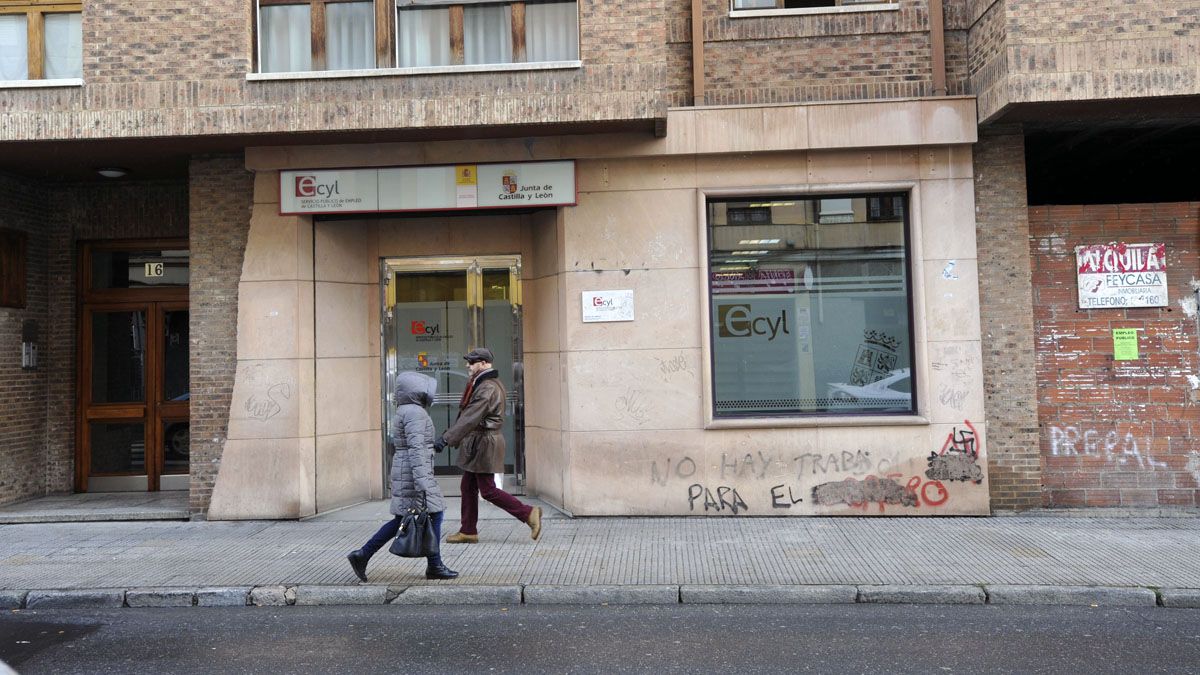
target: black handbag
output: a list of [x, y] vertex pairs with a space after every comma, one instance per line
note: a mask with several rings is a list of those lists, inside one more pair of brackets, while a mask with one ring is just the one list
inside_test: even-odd
[[422, 493], [420, 508], [410, 508], [402, 518], [401, 524], [396, 537], [389, 548], [389, 552], [400, 557], [411, 558], [418, 558], [427, 557], [438, 554], [440, 550], [440, 543], [435, 531], [432, 517], [426, 509], [425, 493]]

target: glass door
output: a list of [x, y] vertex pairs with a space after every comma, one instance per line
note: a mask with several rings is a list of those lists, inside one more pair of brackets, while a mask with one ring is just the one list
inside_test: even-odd
[[109, 244], [84, 247], [84, 277], [79, 349], [80, 366], [76, 473], [78, 490], [86, 492], [180, 490], [189, 488], [190, 432], [189, 312], [187, 298], [187, 251], [174, 248]]
[[[524, 418], [521, 367], [521, 337], [520, 260], [517, 256], [498, 257], [386, 259], [382, 265], [383, 311], [382, 324], [385, 437], [394, 408], [392, 395], [396, 374], [408, 370], [424, 373], [438, 379], [438, 394], [430, 411], [439, 435], [455, 421], [469, 372], [461, 356], [471, 349], [484, 345], [493, 351], [496, 361], [494, 365], [507, 392], [504, 429], [506, 448], [504, 485], [520, 487], [524, 479]], [[454, 475], [460, 473], [455, 464], [457, 449], [450, 449], [435, 456], [437, 474]], [[391, 456], [390, 447], [386, 447], [385, 467]]]

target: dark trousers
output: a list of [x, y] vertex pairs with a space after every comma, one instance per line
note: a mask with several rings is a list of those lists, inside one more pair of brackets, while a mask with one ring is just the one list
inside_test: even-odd
[[[370, 539], [361, 549], [368, 559], [391, 541], [397, 534], [403, 519], [401, 516], [395, 516], [392, 520], [385, 523]], [[436, 538], [440, 541], [441, 537], [441, 527], [443, 519], [443, 512], [430, 513]], [[441, 555], [434, 555], [427, 558], [429, 566], [441, 564]]]
[[527, 522], [532, 508], [496, 486], [493, 474], [485, 473], [464, 472], [460, 483], [461, 489], [461, 520], [460, 531], [464, 534], [477, 535], [478, 502], [479, 496], [497, 506], [522, 522]]

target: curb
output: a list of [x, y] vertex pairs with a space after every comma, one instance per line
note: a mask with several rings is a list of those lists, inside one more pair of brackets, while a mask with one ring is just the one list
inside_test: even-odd
[[0, 590], [0, 609], [92, 609], [176, 607], [431, 605], [630, 605], [715, 604], [916, 604], [1033, 605], [1126, 607], [1200, 608], [1200, 589], [1135, 587], [1006, 585], [616, 585], [542, 585], [472, 586], [432, 585], [392, 586], [367, 585], [223, 586], [191, 588], [67, 589]]

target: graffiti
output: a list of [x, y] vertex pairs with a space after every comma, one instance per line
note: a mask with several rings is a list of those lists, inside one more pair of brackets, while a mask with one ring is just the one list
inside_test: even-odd
[[[784, 508], [790, 508], [795, 504], [802, 502], [802, 498], [795, 497], [791, 486], [782, 484], [771, 487], [770, 492], [772, 500], [772, 507], [777, 509]], [[786, 487], [787, 493], [785, 497], [782, 491]]]
[[648, 411], [647, 406], [640, 392], [630, 389], [623, 395], [618, 397], [615, 403], [618, 414], [623, 417], [627, 417], [639, 424], [645, 423], [648, 418]]
[[735, 516], [741, 511], [748, 511], [749, 507], [739, 494], [736, 488], [728, 486], [718, 486], [715, 494], [708, 488], [698, 483], [688, 486], [688, 494], [689, 510], [694, 511], [697, 500], [703, 499], [704, 512], [713, 511], [721, 512], [727, 509]]
[[659, 461], [654, 461], [651, 465], [651, 483], [656, 483], [660, 485], [665, 485], [668, 479], [673, 476], [683, 479], [689, 478], [695, 474], [697, 470], [696, 462], [692, 458], [685, 456], [678, 460], [674, 460], [669, 457], [665, 460], [665, 465], [660, 470]]
[[872, 503], [877, 504], [880, 512], [884, 512], [887, 505], [919, 507], [923, 504], [930, 506], [940, 506], [949, 500], [949, 492], [939, 480], [923, 482], [919, 476], [912, 476], [904, 486], [895, 481], [902, 474], [890, 474], [882, 478], [870, 475], [862, 479], [848, 478], [815, 486], [812, 490], [813, 504], [829, 506], [840, 504], [865, 510]]
[[964, 420], [965, 429], [960, 430], [956, 425], [949, 433], [939, 452], [931, 452], [928, 461], [928, 468], [925, 473], [927, 478], [937, 480], [962, 481], [972, 481], [979, 485], [983, 479], [983, 472], [977, 461], [979, 456], [978, 435], [970, 421]]
[[870, 472], [873, 464], [869, 451], [858, 450], [854, 452], [844, 451], [840, 453], [816, 454], [811, 453], [795, 456], [792, 460], [798, 479], [806, 473], [813, 475], [820, 473], [825, 474], [831, 471], [861, 475]]
[[940, 389], [939, 396], [939, 402], [958, 411], [962, 411], [968, 392], [964, 390], [956, 389], [949, 387], [943, 385]]
[[[1065, 427], [1051, 426], [1049, 430], [1050, 434], [1050, 450], [1052, 456], [1097, 456], [1119, 465], [1135, 463], [1142, 469], [1167, 468], [1167, 464], [1155, 460], [1147, 454], [1151, 443], [1147, 437], [1141, 446], [1132, 432], [1126, 432], [1123, 437], [1117, 430], [1111, 430], [1106, 433], [1097, 430], [1071, 426]], [[1148, 450], [1145, 454], [1142, 450], [1143, 446]]]
[[782, 464], [782, 461], [777, 459], [771, 454], [764, 455], [762, 451], [758, 451], [754, 454], [747, 453], [740, 459], [736, 457], [731, 459], [728, 454], [722, 452], [721, 465], [721, 478], [724, 479], [729, 476], [736, 477], [744, 477], [748, 476], [761, 479], [766, 478], [770, 466], [774, 464]]
[[886, 504], [906, 506], [918, 506], [918, 498], [915, 492], [910, 491], [891, 478], [878, 478], [874, 476], [868, 476], [863, 479], [848, 478], [842, 481], [829, 482], [812, 487], [812, 500], [815, 505], [831, 506], [843, 503], [856, 508], [865, 508], [867, 504], [878, 503], [882, 512]]
[[279, 414], [283, 410], [279, 399], [289, 400], [291, 395], [290, 386], [285, 383], [279, 383], [268, 388], [263, 398], [255, 394], [250, 396], [245, 403], [244, 407], [249, 417], [261, 421], [265, 421]]
[[681, 354], [669, 360], [657, 359], [660, 371], [663, 375], [670, 375], [683, 372], [690, 373], [691, 371], [686, 355]]

